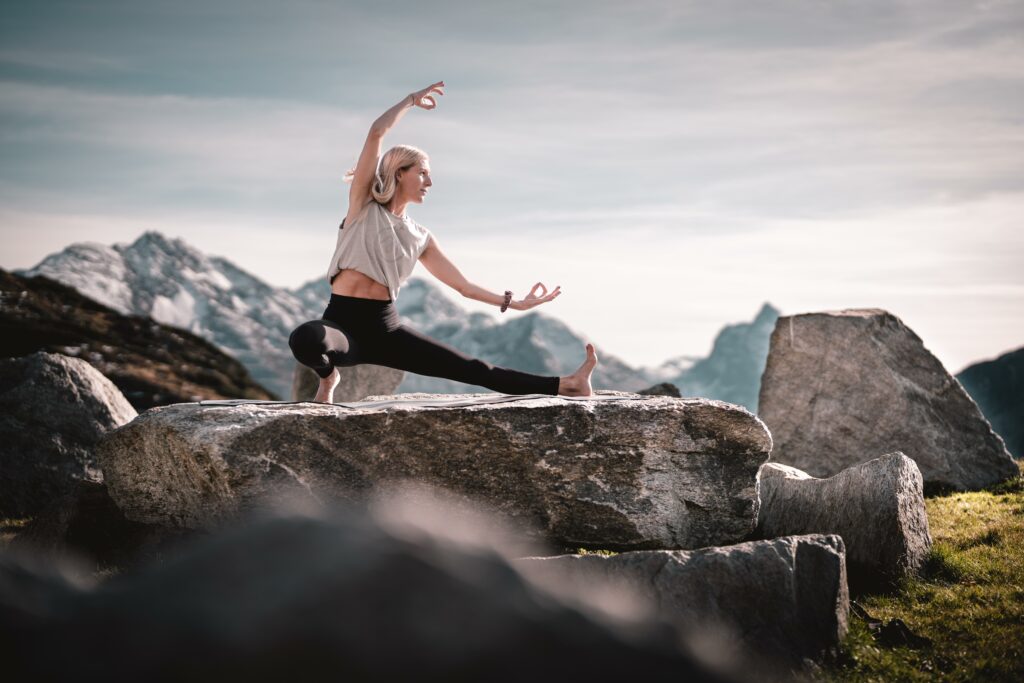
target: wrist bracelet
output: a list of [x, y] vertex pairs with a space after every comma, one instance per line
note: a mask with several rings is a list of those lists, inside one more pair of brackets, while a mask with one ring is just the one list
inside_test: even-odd
[[502, 314], [507, 309], [511, 302], [512, 294], [511, 290], [506, 290], [504, 294], [504, 301], [501, 307]]

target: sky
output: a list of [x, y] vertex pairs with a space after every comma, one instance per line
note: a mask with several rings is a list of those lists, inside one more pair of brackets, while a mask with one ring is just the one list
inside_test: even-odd
[[[296, 287], [325, 274], [348, 198], [342, 175], [354, 164], [372, 120], [411, 92], [443, 79], [447, 90], [435, 110], [411, 109], [385, 139], [385, 145], [412, 144], [429, 153], [434, 185], [425, 202], [407, 212], [432, 231], [448, 256], [471, 281], [498, 294], [509, 288], [520, 298], [538, 281], [563, 294], [534, 310], [558, 317], [577, 333], [632, 365], [655, 365], [676, 355], [706, 355], [723, 324], [751, 320], [765, 301], [787, 314], [858, 307], [884, 308], [902, 318], [951, 372], [1024, 344], [1024, 2], [962, 0], [689, 2], [678, 0], [363, 2], [228, 0], [156, 2], [0, 2], [0, 268], [27, 268], [74, 242], [129, 243], [149, 229], [184, 240], [207, 254], [223, 256], [275, 286]], [[468, 309], [500, 316], [496, 308], [449, 292]]]

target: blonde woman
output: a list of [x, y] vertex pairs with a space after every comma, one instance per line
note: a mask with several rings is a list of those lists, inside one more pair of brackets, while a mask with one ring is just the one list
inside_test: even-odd
[[598, 361], [593, 345], [586, 344], [586, 360], [575, 373], [564, 377], [535, 375], [498, 366], [468, 356], [401, 323], [394, 301], [418, 260], [431, 274], [463, 296], [507, 309], [526, 310], [553, 300], [560, 294], [560, 286], [549, 292], [539, 281], [525, 298], [513, 301], [511, 290], [502, 296], [468, 281], [443, 252], [434, 234], [407, 215], [408, 205], [422, 203], [433, 183], [427, 154], [414, 147], [399, 144], [380, 156], [384, 136], [413, 106], [433, 110], [445, 88], [443, 80], [411, 94], [380, 116], [372, 125], [355, 168], [344, 177], [350, 183], [349, 208], [341, 226], [327, 275], [333, 293], [321, 319], [304, 323], [293, 331], [288, 342], [296, 359], [314, 370], [321, 379], [315, 401], [330, 403], [340, 377], [335, 367], [369, 363], [480, 386], [507, 394], [592, 395], [590, 376]]

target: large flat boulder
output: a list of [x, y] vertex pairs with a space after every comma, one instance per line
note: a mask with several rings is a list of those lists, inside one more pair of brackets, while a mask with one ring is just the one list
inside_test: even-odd
[[895, 583], [902, 577], [917, 573], [932, 546], [923, 494], [923, 481], [917, 464], [898, 451], [849, 468], [830, 478], [820, 479], [792, 467], [772, 462], [764, 464], [759, 473], [759, 491], [760, 499], [758, 535], [763, 538], [812, 533], [837, 534], [844, 539], [850, 585], [869, 589]]
[[542, 677], [556, 680], [621, 681], [635, 676], [703, 682], [727, 680], [686, 652], [673, 628], [644, 618], [616, 619], [565, 601], [523, 578], [504, 557], [470, 534], [451, 536], [444, 529], [416, 526], [416, 520], [380, 520], [355, 514], [277, 515], [216, 533], [168, 560], [102, 581], [71, 580], [51, 563], [33, 562], [0, 550], [0, 618], [6, 681], [242, 681], [323, 680], [352, 681], [524, 681]]
[[413, 394], [345, 404], [251, 404], [220, 406], [181, 404], [150, 410], [103, 440], [98, 450], [112, 499], [134, 521], [190, 528], [209, 528], [270, 496], [286, 495], [316, 501], [359, 501], [383, 484], [413, 480], [443, 488], [486, 505], [525, 532], [563, 547], [596, 547], [612, 549], [689, 548], [738, 542], [753, 532], [757, 517], [756, 472], [771, 450], [771, 439], [763, 424], [745, 409], [717, 401], [640, 396], [623, 392], [605, 392], [590, 398], [488, 394], [440, 395]]
[[59, 354], [37, 352], [28, 356], [0, 360], [0, 510], [0, 514], [14, 517], [31, 516], [74, 488], [76, 480], [102, 481], [102, 473], [95, 462], [93, 450], [101, 435], [132, 420], [138, 414], [117, 387], [86, 361]]
[[718, 634], [721, 642], [732, 642], [732, 652], [719, 652], [717, 656], [728, 660], [753, 651], [769, 662], [797, 667], [803, 659], [820, 660], [825, 650], [838, 644], [846, 632], [849, 603], [842, 538], [835, 535], [803, 535], [686, 551], [637, 551], [608, 556], [594, 554], [520, 559], [515, 564], [533, 580], [565, 592], [596, 594], [619, 590], [634, 591], [656, 604], [661, 614], [689, 634], [708, 633]]
[[773, 434], [774, 448], [770, 460], [795, 467], [817, 477], [828, 477], [882, 453], [901, 452], [913, 459], [921, 470], [926, 488], [979, 489], [1018, 475], [1019, 470], [1004, 445], [959, 383], [925, 347], [920, 338], [897, 317], [880, 309], [853, 309], [781, 317], [773, 332], [759, 399], [759, 414]]

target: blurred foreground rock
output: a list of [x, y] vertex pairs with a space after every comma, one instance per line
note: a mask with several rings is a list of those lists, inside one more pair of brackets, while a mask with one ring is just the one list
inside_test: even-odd
[[[341, 379], [333, 394], [333, 401], [338, 402], [358, 401], [370, 395], [392, 395], [404, 379], [405, 371], [368, 363], [354, 366], [335, 368], [341, 374]], [[296, 362], [293, 377], [291, 400], [298, 401], [312, 401], [316, 394], [319, 386], [319, 376], [308, 367]]]
[[415, 399], [480, 399], [480, 395], [402, 395], [411, 399], [392, 407], [351, 408], [323, 404], [206, 406], [188, 403], [150, 410], [103, 440], [97, 448], [111, 496], [130, 520], [188, 528], [211, 527], [275, 494], [318, 501], [334, 499], [356, 501], [388, 482], [410, 479], [441, 487], [484, 504], [525, 531], [564, 547], [594, 547], [610, 549], [689, 548], [738, 542], [753, 532], [757, 519], [756, 472], [771, 450], [771, 439], [762, 423], [743, 408], [715, 401], [641, 396], [619, 392], [604, 392], [587, 401], [544, 397], [450, 408], [417, 406]]
[[31, 516], [71, 489], [77, 479], [102, 481], [102, 474], [97, 467], [92, 452], [101, 435], [132, 420], [138, 414], [115, 385], [85, 361], [58, 354], [39, 352], [20, 358], [0, 359], [0, 508], [0, 514], [13, 517]]
[[726, 681], [688, 652], [674, 629], [637, 611], [631, 616], [610, 614], [598, 605], [570, 604], [523, 578], [504, 557], [470, 534], [457, 537], [398, 518], [382, 521], [353, 515], [275, 516], [201, 540], [174, 560], [95, 585], [7, 553], [0, 553], [0, 628], [5, 676], [12, 680], [161, 681], [199, 680], [520, 681], [542, 677], [554, 680], [622, 681], [653, 676], [661, 680]]
[[35, 515], [12, 542], [12, 547], [56, 560], [69, 559], [94, 571], [117, 570], [133, 567], [141, 562], [161, 560], [173, 554], [174, 546], [192, 532], [129, 521], [111, 499], [104, 484], [84, 480], [78, 482], [66, 493], [53, 499]]
[[923, 483], [917, 464], [898, 451], [849, 468], [830, 478], [817, 479], [795, 468], [775, 463], [765, 463], [759, 473], [760, 504], [758, 534], [762, 538], [811, 533], [838, 534], [843, 538], [846, 549], [847, 568], [851, 587], [873, 589], [895, 584], [900, 578], [917, 572], [925, 560], [932, 545], [923, 495]]
[[706, 632], [719, 635], [719, 646], [729, 644], [714, 654], [722, 660], [743, 659], [753, 651], [768, 661], [797, 668], [805, 658], [820, 661], [826, 649], [837, 645], [846, 632], [849, 608], [843, 542], [837, 535], [805, 535], [687, 551], [639, 551], [610, 556], [592, 554], [520, 559], [515, 564], [534, 580], [560, 592], [613, 590], [617, 587], [644, 595], [657, 605], [660, 613], [694, 638]]
[[865, 460], [865, 455], [901, 451], [918, 464], [926, 487], [977, 490], [1019, 475], [1017, 466], [972, 399], [923, 344], [920, 338], [894, 315], [880, 309], [857, 309], [780, 317], [771, 336], [770, 351], [761, 386], [759, 414], [773, 434], [774, 445], [771, 460], [795, 467], [817, 477], [828, 477]]

